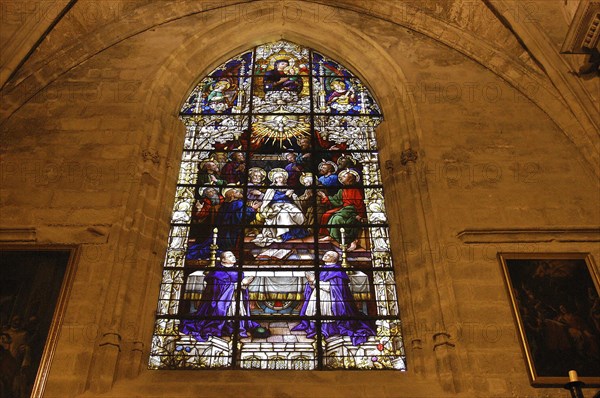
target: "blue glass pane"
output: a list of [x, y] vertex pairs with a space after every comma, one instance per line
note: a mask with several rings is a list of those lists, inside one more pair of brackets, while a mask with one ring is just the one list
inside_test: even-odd
[[382, 119], [380, 110], [370, 92], [347, 68], [304, 47], [283, 40], [256, 47], [217, 68], [197, 85], [181, 108], [181, 118], [186, 127], [183, 154], [173, 208], [150, 359], [150, 368], [286, 369], [302, 370], [325, 369], [405, 369], [392, 259], [375, 132]]
[[252, 69], [252, 52], [247, 52], [228, 61], [224, 64], [216, 68], [213, 72], [209, 74], [210, 77], [215, 78], [234, 76], [247, 76], [251, 73]]
[[325, 57], [319, 53], [313, 52], [313, 72], [314, 76], [350, 78], [355, 76], [351, 72], [336, 62], [330, 59]]
[[195, 114], [220, 114], [243, 113], [248, 112], [250, 82], [250, 78], [236, 77], [223, 77], [218, 79], [210, 78], [204, 79], [194, 90], [182, 108], [181, 112], [188, 115]]

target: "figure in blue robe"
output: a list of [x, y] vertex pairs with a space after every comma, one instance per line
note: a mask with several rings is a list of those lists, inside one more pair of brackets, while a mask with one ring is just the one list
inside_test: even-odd
[[[235, 321], [228, 317], [239, 316], [243, 317], [250, 315], [248, 292], [247, 288], [254, 278], [252, 276], [244, 278], [244, 274], [233, 269], [236, 261], [235, 255], [229, 251], [225, 251], [220, 255], [221, 264], [209, 271], [205, 277], [205, 287], [201, 297], [201, 304], [193, 315], [193, 319], [182, 320], [179, 326], [179, 332], [191, 336], [198, 341], [206, 341], [212, 336], [220, 337], [232, 335], [235, 330]], [[260, 326], [257, 322], [247, 319], [239, 319], [238, 330], [239, 336], [248, 338], [248, 332]], [[236, 290], [241, 277], [242, 290], [238, 299]], [[238, 309], [236, 304], [240, 304]]]
[[215, 220], [215, 225], [218, 229], [218, 233], [217, 244], [220, 250], [230, 250], [239, 253], [245, 230], [241, 227], [244, 223], [248, 224], [256, 218], [256, 209], [249, 206], [244, 203], [242, 193], [240, 189], [232, 189], [233, 200], [227, 202], [228, 194], [225, 195], [226, 201], [221, 206]]
[[[304, 294], [305, 299], [299, 315], [309, 317], [316, 316], [317, 294], [319, 294], [320, 310], [321, 317], [342, 317], [346, 319], [321, 319], [321, 333], [326, 338], [337, 335], [349, 336], [353, 345], [357, 346], [366, 342], [370, 336], [376, 336], [376, 330], [369, 320], [365, 319], [365, 315], [357, 309], [349, 284], [349, 277], [338, 262], [339, 256], [336, 251], [328, 251], [323, 256], [324, 265], [319, 273], [319, 293], [314, 286], [314, 275], [307, 273], [307, 282]], [[303, 320], [291, 330], [298, 331], [305, 331], [308, 338], [316, 337], [316, 322], [312, 320]]]
[[336, 194], [341, 184], [336, 173], [337, 171], [337, 164], [332, 161], [323, 160], [323, 162], [319, 164], [319, 171], [318, 184], [321, 186], [326, 187], [327, 196], [331, 196]]
[[320, 176], [318, 179], [322, 186], [329, 187], [337, 187], [341, 186], [341, 185], [338, 179], [338, 175], [334, 174], [329, 175], [325, 176]]
[[[239, 255], [244, 234], [244, 229], [240, 227], [244, 221], [248, 224], [252, 221], [256, 219], [258, 204], [254, 204], [255, 208], [244, 204], [242, 192], [240, 188], [227, 188], [222, 191], [225, 200], [220, 207], [215, 219], [215, 225], [218, 229], [217, 245], [220, 251], [232, 251]], [[210, 254], [210, 246], [212, 242], [212, 237], [208, 237], [203, 241], [190, 245], [186, 254], [186, 259], [191, 260], [208, 258]]]

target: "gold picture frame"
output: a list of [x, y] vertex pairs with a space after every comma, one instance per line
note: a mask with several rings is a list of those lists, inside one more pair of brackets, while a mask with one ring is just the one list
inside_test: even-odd
[[[29, 332], [26, 322], [31, 320], [31, 314], [37, 314], [39, 323], [36, 332], [40, 335], [35, 339], [29, 339], [26, 348], [29, 353], [30, 369], [27, 373], [19, 375], [23, 379], [19, 382], [24, 385], [32, 398], [41, 398], [43, 395], [57, 343], [75, 273], [75, 268], [80, 252], [79, 246], [73, 245], [55, 245], [1, 244], [0, 249], [2, 275], [0, 279], [0, 284], [4, 285], [17, 281], [27, 273], [27, 260], [37, 257], [45, 259], [38, 266], [47, 268], [55, 266], [55, 270], [49, 273], [54, 276], [44, 291], [32, 299], [23, 299], [22, 288], [11, 303], [11, 289], [3, 289], [2, 312], [9, 306], [9, 325], [4, 315], [0, 327], [3, 335], [2, 349], [9, 348], [12, 343], [9, 328], [13, 327], [13, 319], [15, 315], [21, 316], [23, 322], [21, 329]], [[41, 294], [43, 301], [42, 310], [44, 314], [36, 313], [31, 308]], [[24, 272], [11, 275], [11, 265], [16, 259], [24, 260], [18, 265]], [[30, 290], [35, 290], [37, 286], [32, 286]]]
[[589, 253], [499, 253], [498, 257], [510, 299], [513, 314], [518, 327], [518, 335], [525, 358], [530, 380], [533, 386], [563, 386], [569, 382], [569, 370], [576, 370], [580, 380], [588, 386], [600, 386], [600, 361], [596, 360], [600, 352], [600, 281], [592, 257]]

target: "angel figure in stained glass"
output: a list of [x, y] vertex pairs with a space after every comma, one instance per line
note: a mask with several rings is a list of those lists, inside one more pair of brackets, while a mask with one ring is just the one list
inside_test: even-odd
[[233, 105], [234, 97], [237, 92], [237, 85], [233, 85], [228, 79], [222, 79], [215, 82], [211, 80], [205, 86], [205, 93], [208, 93], [205, 100], [203, 108], [205, 112], [212, 113], [221, 113], [227, 110]]
[[207, 98], [207, 103], [208, 101], [210, 107], [218, 111], [224, 110], [227, 106], [226, 102], [227, 98], [223, 91], [227, 90], [230, 86], [230, 84], [227, 80], [222, 80], [214, 83], [214, 88]]
[[332, 91], [329, 94], [327, 98], [327, 104], [339, 112], [346, 112], [354, 107], [356, 103], [356, 98], [355, 94], [354, 89], [351, 84], [340, 79], [336, 79], [331, 82], [330, 87]]

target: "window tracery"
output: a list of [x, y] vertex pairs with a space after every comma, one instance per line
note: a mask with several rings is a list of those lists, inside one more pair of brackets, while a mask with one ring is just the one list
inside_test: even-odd
[[149, 366], [158, 369], [220, 368], [251, 369], [406, 369], [375, 131], [383, 115], [368, 89], [346, 67], [313, 50], [285, 41], [263, 44], [220, 65], [196, 86], [181, 109], [181, 118], [187, 127], [165, 262]]

